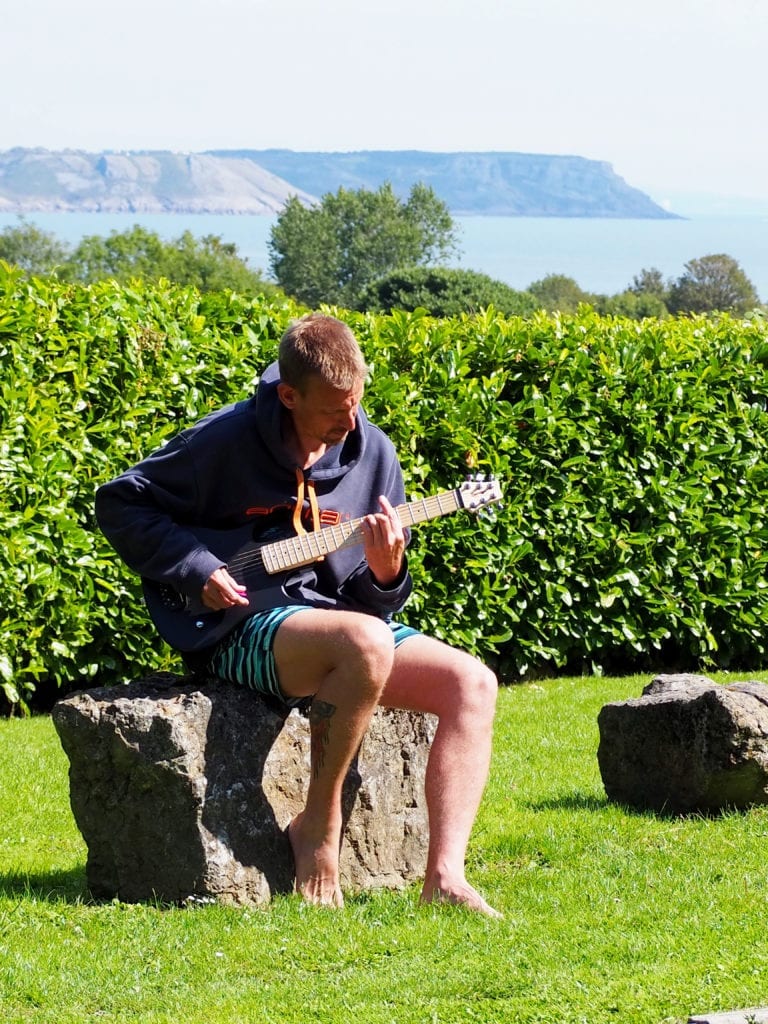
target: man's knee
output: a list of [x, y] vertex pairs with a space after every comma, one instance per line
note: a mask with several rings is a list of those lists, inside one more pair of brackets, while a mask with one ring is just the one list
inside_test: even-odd
[[460, 671], [457, 683], [460, 705], [463, 711], [475, 717], [492, 721], [495, 711], [498, 692], [498, 682], [495, 673], [482, 662], [472, 656], [468, 656], [468, 660]]
[[349, 667], [360, 677], [369, 680], [372, 685], [380, 690], [385, 686], [391, 672], [394, 655], [394, 638], [388, 625], [376, 617], [363, 614], [349, 614], [344, 616], [343, 641], [346, 648]]
[[478, 662], [477, 674], [475, 684], [477, 696], [484, 708], [494, 714], [498, 693], [498, 681], [496, 675], [492, 670], [482, 663]]

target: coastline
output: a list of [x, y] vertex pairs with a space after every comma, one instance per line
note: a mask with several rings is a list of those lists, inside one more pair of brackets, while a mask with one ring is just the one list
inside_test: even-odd
[[[725, 253], [737, 260], [764, 302], [768, 301], [768, 250], [765, 245], [768, 215], [741, 215], [689, 217], [685, 219], [547, 218], [482, 216], [454, 217], [461, 255], [450, 264], [484, 273], [521, 290], [551, 273], [569, 275], [586, 291], [611, 295], [624, 290], [641, 270], [656, 267], [669, 279], [682, 275], [686, 261], [715, 253]], [[213, 234], [236, 245], [240, 255], [266, 275], [269, 262], [268, 241], [275, 216], [249, 215], [149, 213], [95, 213], [49, 212], [17, 214], [0, 211], [0, 230], [26, 220], [70, 245], [76, 245], [82, 237], [127, 231], [136, 223], [170, 241], [189, 230], [197, 237]]]

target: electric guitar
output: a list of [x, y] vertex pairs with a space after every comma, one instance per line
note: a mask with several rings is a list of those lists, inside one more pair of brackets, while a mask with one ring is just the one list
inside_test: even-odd
[[[262, 544], [254, 539], [252, 523], [233, 530], [192, 529], [195, 538], [225, 563], [229, 572], [238, 583], [247, 588], [248, 605], [217, 611], [209, 610], [199, 598], [191, 599], [169, 585], [142, 578], [143, 595], [148, 611], [159, 633], [170, 645], [183, 652], [200, 651], [219, 642], [243, 619], [256, 612], [293, 602], [285, 587], [294, 570], [320, 560], [331, 553], [363, 543], [362, 518]], [[409, 527], [462, 509], [476, 511], [501, 500], [500, 487], [495, 480], [476, 479], [467, 481], [455, 489], [399, 506], [395, 510], [403, 526]]]

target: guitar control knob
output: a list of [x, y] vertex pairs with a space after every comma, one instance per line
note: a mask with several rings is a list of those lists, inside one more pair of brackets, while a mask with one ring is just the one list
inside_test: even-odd
[[205, 623], [201, 620], [196, 620], [195, 623], [195, 628], [199, 630], [203, 629], [205, 625]]

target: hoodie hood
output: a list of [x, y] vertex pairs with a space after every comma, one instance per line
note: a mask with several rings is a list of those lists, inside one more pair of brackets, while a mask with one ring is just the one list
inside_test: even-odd
[[[274, 362], [265, 370], [260, 379], [255, 396], [257, 429], [265, 446], [273, 455], [277, 463], [293, 476], [296, 468], [295, 461], [287, 449], [283, 435], [284, 409], [277, 392], [280, 377], [278, 363]], [[364, 457], [368, 441], [369, 425], [365, 413], [359, 408], [354, 430], [349, 433], [343, 444], [331, 445], [321, 458], [305, 472], [307, 476], [319, 481], [338, 479], [350, 472]]]

